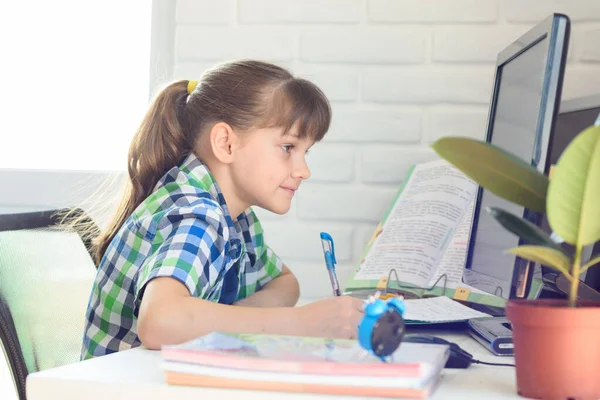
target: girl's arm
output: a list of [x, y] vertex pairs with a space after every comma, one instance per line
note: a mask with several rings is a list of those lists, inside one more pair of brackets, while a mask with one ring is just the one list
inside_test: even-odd
[[185, 285], [170, 277], [160, 277], [151, 280], [146, 286], [140, 307], [137, 323], [137, 332], [142, 344], [151, 349], [159, 349], [163, 345], [181, 343], [214, 331], [331, 337], [348, 338], [356, 338], [358, 324], [363, 314], [363, 301], [349, 296], [334, 297], [319, 301], [300, 307], [280, 307], [268, 308], [246, 307], [220, 304], [190, 296], [189, 292]]
[[288, 267], [284, 265], [280, 274], [268, 283], [260, 290], [234, 304], [237, 305], [251, 307], [292, 307], [296, 305], [299, 297], [299, 285], [297, 279]]

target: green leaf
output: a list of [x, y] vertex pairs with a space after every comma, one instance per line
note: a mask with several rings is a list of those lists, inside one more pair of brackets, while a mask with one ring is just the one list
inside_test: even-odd
[[504, 199], [526, 207], [534, 211], [545, 212], [546, 206], [546, 197], [548, 186], [548, 178], [532, 166], [519, 158], [491, 144], [474, 139], [458, 137], [445, 137], [436, 141], [432, 146], [436, 152], [484, 188]]
[[581, 273], [585, 272], [587, 269], [599, 263], [600, 263], [600, 256], [596, 256], [598, 257], [591, 257], [590, 260], [583, 265], [580, 272]]
[[531, 222], [499, 208], [493, 207], [486, 207], [486, 211], [492, 215], [504, 228], [521, 238], [526, 240], [532, 244], [555, 249], [567, 255], [559, 244], [554, 242], [547, 233]]
[[557, 250], [547, 247], [524, 245], [525, 246], [513, 247], [506, 252], [514, 254], [522, 258], [548, 266], [553, 268], [561, 272], [571, 280], [570, 267], [570, 260], [565, 254]]
[[568, 243], [582, 247], [595, 242], [600, 239], [600, 208], [598, 204], [600, 197], [600, 126], [594, 126], [583, 131], [570, 143], [561, 156], [555, 168], [548, 190], [548, 220], [552, 230]]

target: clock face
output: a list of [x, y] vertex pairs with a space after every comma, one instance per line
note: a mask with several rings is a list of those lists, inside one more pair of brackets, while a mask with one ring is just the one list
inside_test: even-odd
[[373, 328], [371, 342], [374, 354], [380, 357], [385, 357], [390, 355], [399, 347], [405, 332], [405, 324], [403, 319], [399, 312], [394, 309], [389, 309], [379, 317]]

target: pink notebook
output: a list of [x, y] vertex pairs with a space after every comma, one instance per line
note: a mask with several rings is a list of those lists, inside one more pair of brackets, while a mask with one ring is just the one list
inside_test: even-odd
[[295, 336], [240, 334], [214, 332], [179, 345], [163, 346], [161, 353], [163, 360], [169, 364], [179, 363], [224, 369], [318, 375], [333, 375], [385, 377], [424, 377], [441, 370], [449, 355], [448, 346], [413, 343], [403, 343], [395, 353], [384, 362], [362, 349], [356, 340], [333, 339]]

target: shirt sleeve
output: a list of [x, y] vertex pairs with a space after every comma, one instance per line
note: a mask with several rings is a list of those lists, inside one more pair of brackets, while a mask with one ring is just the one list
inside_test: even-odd
[[136, 304], [136, 311], [141, 300], [145, 286], [149, 281], [157, 277], [171, 277], [176, 279], [186, 286], [191, 296], [206, 299], [210, 298], [211, 293], [225, 267], [225, 248], [227, 229], [223, 229], [223, 222], [216, 211], [206, 206], [186, 207], [164, 215], [157, 223], [157, 232], [153, 242], [153, 250], [148, 258], [144, 261], [137, 275], [135, 288]]
[[256, 264], [255, 269], [258, 273], [256, 290], [259, 290], [269, 282], [281, 274], [283, 266], [283, 262], [279, 257], [265, 242], [263, 229], [259, 220], [254, 211], [250, 210], [247, 215], [249, 225], [249, 229], [252, 236], [252, 240], [255, 246], [256, 258]]
[[281, 274], [283, 266], [283, 262], [271, 248], [267, 246], [263, 246], [262, 252], [257, 261], [260, 265], [259, 274], [257, 282], [257, 290], [258, 290], [272, 280]]

